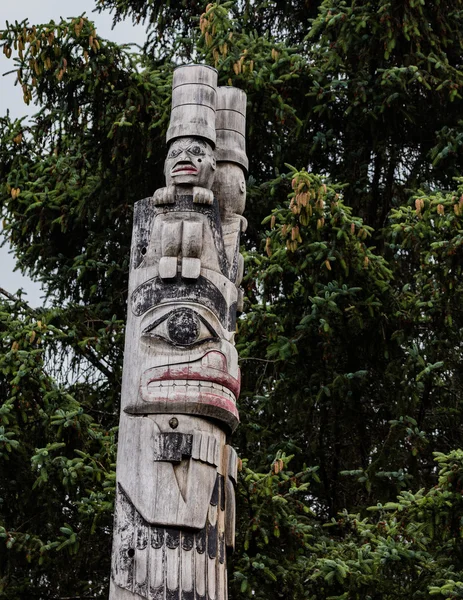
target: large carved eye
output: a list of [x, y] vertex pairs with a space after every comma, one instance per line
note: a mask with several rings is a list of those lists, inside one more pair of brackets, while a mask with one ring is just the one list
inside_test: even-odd
[[190, 153], [196, 156], [199, 156], [205, 154], [204, 149], [200, 146], [196, 144], [194, 145], [192, 145], [188, 150]]
[[211, 340], [218, 340], [217, 334], [201, 315], [189, 308], [178, 308], [163, 316], [147, 327], [143, 331], [143, 336], [165, 340], [177, 346], [191, 346]]
[[183, 151], [183, 149], [179, 147], [174, 147], [170, 149], [168, 156], [168, 158], [175, 158], [180, 155]]

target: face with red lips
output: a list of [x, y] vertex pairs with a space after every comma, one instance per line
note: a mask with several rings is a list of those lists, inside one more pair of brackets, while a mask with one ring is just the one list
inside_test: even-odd
[[165, 173], [167, 185], [192, 185], [210, 189], [213, 182], [216, 166], [214, 154], [211, 146], [205, 141], [199, 138], [187, 137], [176, 139], [170, 146], [169, 151], [165, 163]]
[[161, 413], [197, 414], [221, 420], [233, 430], [239, 422], [237, 406], [240, 386], [240, 375], [237, 352], [233, 343], [234, 332], [226, 331], [214, 313], [206, 306], [192, 302], [173, 302], [160, 303], [145, 313], [140, 322], [141, 355], [142, 361], [139, 371], [138, 397], [137, 402], [126, 407], [130, 413], [145, 412], [149, 409]]

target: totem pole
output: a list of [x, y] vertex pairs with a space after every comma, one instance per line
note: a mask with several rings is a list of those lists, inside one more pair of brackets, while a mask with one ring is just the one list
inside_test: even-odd
[[227, 600], [226, 554], [234, 545], [237, 455], [227, 441], [239, 422], [236, 404], [241, 382], [234, 340], [236, 313], [240, 303], [243, 260], [239, 253], [240, 232], [244, 230], [245, 176], [248, 166], [245, 150], [245, 94], [236, 88], [217, 88], [217, 72], [208, 66], [188, 65], [174, 70], [171, 120], [167, 134], [168, 152], [165, 164], [166, 186], [135, 205], [129, 280], [128, 309], [118, 450], [116, 497], [110, 600]]

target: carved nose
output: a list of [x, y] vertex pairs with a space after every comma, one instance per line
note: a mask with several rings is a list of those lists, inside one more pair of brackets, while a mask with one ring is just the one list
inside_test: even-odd
[[215, 351], [211, 351], [203, 357], [201, 362], [202, 366], [212, 368], [221, 371], [227, 372], [227, 364], [226, 357], [222, 353]]

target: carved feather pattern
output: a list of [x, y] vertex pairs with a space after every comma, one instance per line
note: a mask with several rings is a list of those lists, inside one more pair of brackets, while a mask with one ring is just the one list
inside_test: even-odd
[[114, 529], [114, 547], [112, 567], [112, 578], [116, 585], [140, 597], [150, 600], [226, 600], [225, 503], [225, 492], [224, 477], [218, 473], [211, 499], [205, 527], [199, 531], [153, 526], [143, 519], [119, 483]]

